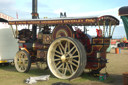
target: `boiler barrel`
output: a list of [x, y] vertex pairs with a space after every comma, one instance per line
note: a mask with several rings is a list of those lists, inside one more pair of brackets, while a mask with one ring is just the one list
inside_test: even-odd
[[46, 51], [49, 47], [49, 45], [36, 42], [34, 43], [33, 44], [33, 50], [41, 50], [46, 49]]

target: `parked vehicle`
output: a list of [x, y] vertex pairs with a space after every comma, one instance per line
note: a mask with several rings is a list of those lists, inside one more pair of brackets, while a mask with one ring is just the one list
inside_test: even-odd
[[11, 28], [0, 28], [0, 64], [4, 64], [7, 65], [12, 62], [13, 62], [15, 55], [18, 50], [18, 44], [16, 39], [14, 39], [12, 32], [10, 29]]

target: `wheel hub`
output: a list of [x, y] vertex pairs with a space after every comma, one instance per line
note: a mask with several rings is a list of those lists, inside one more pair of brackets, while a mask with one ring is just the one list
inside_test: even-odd
[[62, 62], [65, 62], [66, 61], [66, 57], [67, 56], [63, 55], [61, 57]]
[[19, 63], [22, 64], [23, 64], [24, 59], [23, 61], [23, 59], [19, 59]]

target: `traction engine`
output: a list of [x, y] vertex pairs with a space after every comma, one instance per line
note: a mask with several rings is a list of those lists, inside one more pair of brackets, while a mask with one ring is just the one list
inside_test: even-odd
[[[18, 39], [19, 47], [19, 51], [17, 52], [14, 60], [17, 71], [22, 72], [28, 72], [31, 66], [31, 63], [36, 63], [37, 65], [40, 69], [44, 69], [49, 68], [53, 75], [61, 79], [72, 79], [77, 77], [82, 73], [84, 69], [90, 69], [93, 73], [97, 73], [106, 66], [107, 61], [106, 56], [106, 50], [109, 46], [110, 42], [111, 37], [112, 38], [113, 30], [115, 29], [116, 25], [119, 25], [119, 20], [112, 16], [108, 15], [103, 16], [99, 17], [84, 17], [72, 18], [64, 17], [51, 19], [38, 19], [37, 6], [37, 0], [33, 0], [33, 7], [32, 18], [34, 19], [28, 20], [13, 20], [8, 22], [11, 26], [13, 28], [15, 24], [16, 28], [16, 32], [13, 32], [16, 39], [17, 38]], [[95, 30], [97, 31], [97, 36], [93, 37], [87, 34], [86, 29], [88, 26], [92, 26], [92, 30], [94, 27], [99, 29]], [[19, 30], [17, 29], [21, 25], [25, 25], [27, 28]], [[82, 31], [82, 27], [83, 29], [85, 31]]]

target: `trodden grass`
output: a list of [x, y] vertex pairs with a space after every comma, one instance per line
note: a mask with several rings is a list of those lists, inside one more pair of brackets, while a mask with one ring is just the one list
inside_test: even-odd
[[[31, 76], [32, 77], [44, 75], [50, 75], [50, 77], [48, 81], [39, 81], [35, 84], [33, 85], [52, 85], [54, 83], [58, 82], [69, 83], [73, 85], [78, 85], [82, 83], [88, 83], [92, 81], [93, 82], [99, 82], [98, 78], [96, 77], [91, 76], [85, 73], [84, 73], [79, 77], [75, 79], [71, 80], [65, 80], [59, 79], [53, 76], [49, 70], [40, 70], [38, 69], [33, 65], [31, 69], [28, 73], [21, 73], [17, 72], [14, 66], [10, 66], [0, 67], [0, 85], [26, 85], [25, 82], [25, 80]], [[105, 80], [107, 81], [103, 81], [105, 82], [111, 80], [109, 79]]]

